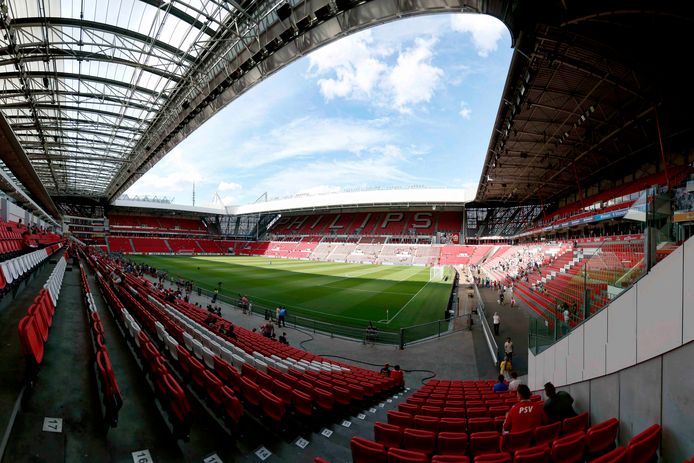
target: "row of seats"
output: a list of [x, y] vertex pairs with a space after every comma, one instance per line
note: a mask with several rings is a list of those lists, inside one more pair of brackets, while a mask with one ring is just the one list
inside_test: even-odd
[[89, 321], [93, 352], [95, 360], [96, 374], [102, 396], [103, 412], [104, 419], [108, 426], [112, 427], [116, 427], [118, 423], [118, 414], [123, 404], [122, 396], [113, 369], [105, 342], [104, 330], [94, 301], [82, 263], [79, 263], [83, 290]]
[[67, 255], [59, 260], [44, 286], [34, 300], [33, 304], [28, 308], [27, 313], [19, 322], [18, 327], [21, 349], [27, 363], [27, 380], [31, 382], [36, 377], [39, 365], [43, 362], [45, 344], [48, 340], [49, 330], [52, 325], [53, 317], [62, 285], [66, 264]]
[[[97, 270], [97, 280], [101, 291], [111, 311], [137, 356], [142, 369], [149, 379], [149, 383], [167, 415], [174, 437], [186, 440], [189, 436], [192, 419], [192, 412], [188, 398], [180, 384], [169, 371], [165, 359], [144, 331], [142, 331], [133, 317], [126, 309], [120, 299], [106, 281], [101, 272]], [[91, 266], [92, 261], [88, 260]]]
[[20, 280], [26, 276], [37, 266], [62, 247], [62, 243], [58, 243], [47, 247], [0, 262], [0, 290], [3, 290], [7, 285]]

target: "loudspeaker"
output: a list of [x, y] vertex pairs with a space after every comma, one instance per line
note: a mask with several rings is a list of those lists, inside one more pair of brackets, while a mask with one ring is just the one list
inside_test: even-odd
[[280, 38], [281, 38], [283, 42], [290, 42], [294, 37], [296, 32], [294, 28], [290, 27], [280, 34]]
[[297, 22], [296, 25], [298, 29], [300, 32], [304, 32], [308, 30], [311, 26], [312, 20], [310, 16], [306, 16]]
[[327, 4], [315, 11], [315, 15], [318, 21], [324, 21], [330, 18], [332, 15], [331, 9], [329, 4]]
[[336, 5], [338, 9], [342, 11], [351, 9], [352, 8], [358, 4], [360, 0], [336, 0]]

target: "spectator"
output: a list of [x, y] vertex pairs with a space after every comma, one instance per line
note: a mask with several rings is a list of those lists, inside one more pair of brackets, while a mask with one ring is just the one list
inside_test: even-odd
[[280, 343], [287, 345], [289, 345], [288, 341], [286, 337], [286, 332], [283, 332], [282, 334], [278, 339]]
[[506, 356], [500, 363], [499, 365], [500, 369], [500, 373], [498, 374], [502, 375], [507, 378], [510, 377], [510, 373], [513, 369], [511, 360]]
[[512, 361], [513, 351], [513, 343], [510, 337], [507, 337], [505, 342], [504, 345], [504, 352], [509, 361]]
[[494, 312], [493, 317], [494, 336], [499, 336], [500, 324], [500, 316], [498, 312]]
[[370, 320], [369, 324], [366, 329], [366, 334], [365, 338], [366, 342], [368, 342], [375, 343], [377, 336], [377, 330], [374, 326]]
[[517, 391], [517, 397], [519, 402], [514, 405], [507, 414], [503, 426], [504, 432], [513, 432], [524, 431], [529, 429], [533, 429], [546, 423], [547, 419], [544, 411], [539, 402], [530, 402], [531, 392], [527, 385], [519, 384]]
[[522, 382], [518, 379], [518, 375], [516, 371], [512, 371], [510, 375], [512, 379], [509, 384], [509, 391], [517, 391], [518, 387], [521, 383]]
[[493, 387], [493, 392], [497, 393], [500, 392], [504, 392], [508, 391], [508, 384], [506, 384], [504, 375], [500, 374], [498, 377], [498, 381]]
[[391, 374], [390, 366], [387, 362], [381, 370], [380, 369], [380, 374], [386, 376], [390, 376]]
[[278, 327], [280, 326], [279, 322], [280, 312], [280, 308], [281, 307], [277, 306], [275, 312], [275, 319], [278, 325]]
[[399, 388], [403, 388], [404, 386], [404, 376], [403, 372], [400, 368], [400, 366], [396, 364], [393, 369], [390, 373], [390, 376], [396, 379]]
[[572, 405], [574, 401], [573, 397], [568, 393], [564, 391], [557, 392], [554, 385], [550, 382], [544, 384], [544, 388], [547, 399], [544, 404], [544, 410], [550, 422], [557, 422], [577, 415]]
[[279, 311], [278, 322], [278, 326], [285, 327], [286, 327], [286, 317], [287, 311], [286, 307], [282, 306]]

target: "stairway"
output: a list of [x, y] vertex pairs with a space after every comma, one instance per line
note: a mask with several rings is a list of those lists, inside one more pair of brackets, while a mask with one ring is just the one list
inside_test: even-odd
[[171, 244], [169, 244], [167, 239], [165, 239], [163, 240], [167, 247], [169, 251], [169, 252], [173, 254], [174, 252], [170, 245]]
[[128, 240], [132, 250], [132, 252], [136, 252], [136, 251], [133, 240], [131, 239], [133, 238], [129, 238], [129, 240]]

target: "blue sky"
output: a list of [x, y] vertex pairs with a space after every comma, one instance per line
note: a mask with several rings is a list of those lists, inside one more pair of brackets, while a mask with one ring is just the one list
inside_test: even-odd
[[354, 188], [418, 185], [476, 189], [512, 54], [509, 31], [496, 19], [483, 15], [459, 14], [411, 18], [372, 28], [334, 42], [300, 59], [259, 84], [231, 103], [175, 148], [126, 192], [130, 194], [174, 196], [176, 204], [191, 204], [194, 181], [197, 205], [211, 205], [216, 192], [227, 206], [251, 202], [266, 192], [270, 198], [300, 193], [322, 193]]

